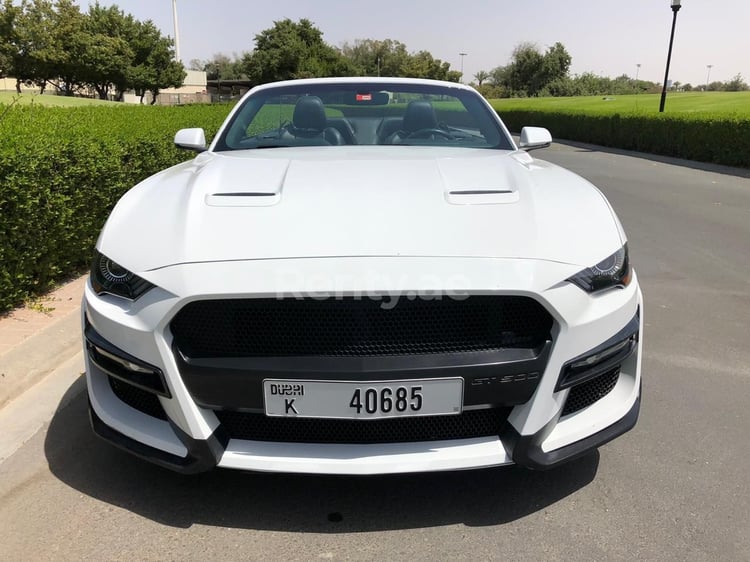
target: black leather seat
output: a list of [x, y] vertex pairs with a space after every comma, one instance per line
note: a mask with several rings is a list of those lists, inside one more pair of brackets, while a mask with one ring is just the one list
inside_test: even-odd
[[414, 100], [409, 103], [405, 111], [402, 124], [401, 129], [389, 136], [385, 143], [398, 143], [408, 138], [415, 133], [419, 131], [438, 129], [438, 120], [434, 109], [431, 103], [425, 100]]
[[433, 106], [429, 101], [417, 100], [409, 103], [404, 116], [403, 129], [408, 135], [418, 131], [426, 129], [433, 129], [438, 127], [438, 121]]
[[320, 144], [340, 145], [345, 144], [344, 139], [340, 132], [335, 128], [328, 126], [325, 110], [322, 100], [318, 97], [314, 96], [303, 96], [296, 102], [291, 125], [288, 132], [296, 138], [325, 141]]

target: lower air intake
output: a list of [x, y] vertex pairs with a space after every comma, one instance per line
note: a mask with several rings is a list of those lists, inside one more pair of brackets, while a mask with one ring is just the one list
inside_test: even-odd
[[233, 411], [217, 411], [216, 415], [231, 438], [245, 440], [302, 443], [348, 444], [398, 443], [462, 439], [498, 435], [506, 421], [511, 408], [495, 408], [467, 411], [459, 415], [414, 417], [379, 420], [348, 420], [285, 418], [268, 417], [263, 414], [244, 413]]
[[160, 402], [158, 397], [154, 394], [133, 386], [113, 377], [109, 376], [109, 383], [116, 397], [129, 406], [140, 412], [155, 418], [163, 420], [167, 420], [167, 416]]
[[570, 391], [562, 414], [563, 416], [577, 412], [593, 404], [607, 395], [614, 389], [618, 381], [620, 373], [620, 368], [619, 366], [599, 376], [584, 383], [574, 386]]

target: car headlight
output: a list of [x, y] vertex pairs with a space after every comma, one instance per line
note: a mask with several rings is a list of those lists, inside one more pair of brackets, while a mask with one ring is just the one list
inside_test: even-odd
[[624, 287], [628, 285], [632, 277], [628, 254], [627, 243], [622, 248], [604, 260], [593, 266], [585, 269], [568, 279], [568, 281], [575, 284], [587, 292], [591, 293], [613, 287]]
[[125, 298], [131, 300], [135, 300], [155, 286], [134, 274], [99, 252], [95, 249], [90, 278], [93, 290], [100, 295], [105, 293]]

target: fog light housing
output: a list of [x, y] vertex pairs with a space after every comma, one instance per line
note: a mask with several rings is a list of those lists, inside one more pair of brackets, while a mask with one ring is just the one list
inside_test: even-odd
[[163, 372], [157, 367], [151, 365], [119, 349], [107, 341], [93, 329], [91, 325], [87, 322], [85, 330], [86, 347], [90, 360], [100, 369], [110, 376], [141, 389], [167, 398], [171, 397]]
[[556, 392], [584, 383], [613, 369], [618, 367], [634, 352], [638, 345], [640, 324], [639, 314], [637, 314], [623, 330], [599, 346], [582, 355], [577, 357], [563, 365], [555, 391]]

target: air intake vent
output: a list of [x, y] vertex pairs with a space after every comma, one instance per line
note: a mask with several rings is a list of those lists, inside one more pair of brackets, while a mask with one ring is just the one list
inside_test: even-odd
[[494, 351], [508, 348], [535, 349], [551, 338], [552, 317], [538, 302], [530, 298], [511, 296], [471, 296], [459, 300], [448, 298], [410, 300], [402, 297], [394, 308], [384, 307], [382, 301], [350, 298], [321, 300], [307, 299], [242, 299], [189, 302], [173, 319], [171, 327], [176, 347], [187, 358], [325, 356], [357, 357]]

